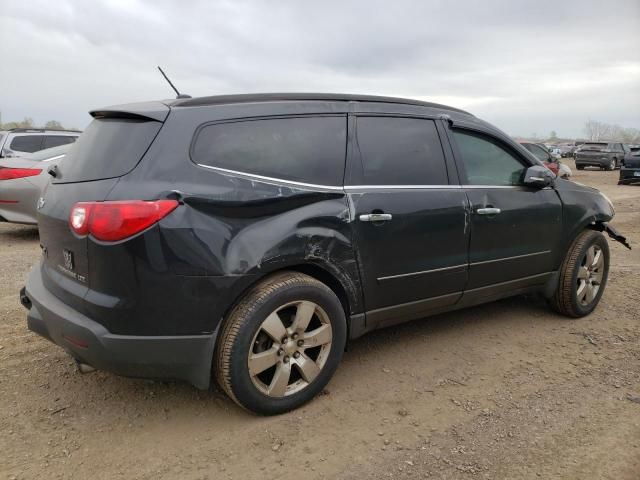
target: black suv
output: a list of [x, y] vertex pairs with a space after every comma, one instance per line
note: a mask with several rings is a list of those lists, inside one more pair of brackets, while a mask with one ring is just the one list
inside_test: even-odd
[[314, 397], [328, 383], [341, 358], [347, 342], [377, 328], [526, 292], [542, 292], [557, 311], [574, 318], [589, 314], [597, 305], [607, 282], [609, 249], [602, 231], [625, 242], [607, 223], [615, 213], [610, 201], [596, 190], [559, 179], [507, 135], [467, 112], [436, 104], [384, 97], [319, 94], [263, 94], [184, 99], [119, 106], [90, 112], [95, 119], [59, 165], [37, 208], [43, 259], [31, 272], [20, 299], [28, 310], [28, 327], [66, 349], [79, 363], [129, 376], [182, 379], [207, 389], [213, 374], [227, 394], [243, 407], [266, 415], [287, 411]]
[[575, 158], [575, 162], [577, 170], [581, 170], [588, 166], [595, 166], [607, 170], [614, 170], [621, 165], [626, 154], [629, 153], [629, 149], [624, 143], [606, 142], [585, 142], [577, 152]]

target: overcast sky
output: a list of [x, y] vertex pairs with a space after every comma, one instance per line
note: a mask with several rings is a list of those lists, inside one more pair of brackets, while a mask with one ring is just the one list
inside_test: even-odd
[[160, 63], [181, 90], [194, 96], [233, 93], [287, 91], [363, 93], [410, 97], [440, 102], [468, 110], [512, 134], [545, 136], [553, 129], [560, 135], [580, 136], [587, 118], [640, 128], [640, 0], [522, 1], [507, 0], [457, 1], [283, 1], [55, 0], [2, 0], [0, 7], [0, 111], [4, 122], [32, 117], [38, 125], [55, 118], [66, 126], [85, 127], [90, 120], [87, 110], [107, 105], [173, 97], [172, 92], [154, 67]]

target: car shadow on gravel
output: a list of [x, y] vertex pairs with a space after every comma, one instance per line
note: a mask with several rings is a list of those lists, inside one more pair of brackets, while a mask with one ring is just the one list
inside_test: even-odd
[[[541, 322], [561, 323], [563, 319], [548, 308], [544, 299], [536, 295], [528, 295], [509, 298], [488, 304], [417, 320], [373, 332], [351, 342], [337, 373], [341, 376], [349, 377], [359, 358], [370, 357], [371, 365], [378, 363], [382, 366], [393, 357], [399, 348], [427, 352], [430, 347], [415, 343], [420, 339], [430, 338], [433, 349], [441, 349], [446, 346], [452, 350], [465, 350], [462, 343], [472, 340], [480, 328], [484, 335], [508, 334], [509, 330]], [[64, 376], [73, 375], [74, 403], [100, 403], [100, 411], [122, 408], [120, 402], [124, 397], [130, 410], [144, 409], [149, 417], [163, 418], [166, 411], [177, 409], [181, 411], [183, 418], [207, 412], [207, 416], [224, 412], [228, 421], [243, 421], [254, 416], [235, 406], [213, 381], [209, 391], [201, 391], [184, 382], [142, 380], [121, 377], [105, 372], [95, 372], [75, 377], [73, 363], [69, 358]], [[340, 396], [340, 387], [333, 390], [330, 383], [329, 388], [335, 395]], [[359, 378], [360, 382], [367, 383], [366, 378]]]
[[39, 236], [38, 227], [34, 225], [1, 224], [0, 225], [0, 242], [17, 241], [30, 241], [37, 240]]

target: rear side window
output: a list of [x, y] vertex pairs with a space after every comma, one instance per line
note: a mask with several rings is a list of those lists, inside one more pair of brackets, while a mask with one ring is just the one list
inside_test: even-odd
[[443, 185], [448, 183], [444, 155], [434, 121], [424, 119], [387, 117], [358, 117], [357, 122], [357, 143], [362, 161], [362, 185]]
[[192, 149], [192, 159], [198, 164], [246, 173], [294, 181], [333, 186], [342, 185], [346, 146], [346, 116], [320, 116], [318, 117], [305, 117], [264, 119], [208, 125], [200, 129]]
[[114, 118], [94, 119], [72, 147], [59, 165], [60, 176], [55, 179], [53, 183], [63, 183], [95, 180], [118, 177], [127, 173], [135, 167], [151, 144], [163, 123], [152, 121]]
[[40, 146], [42, 145], [43, 135], [24, 135], [14, 137], [9, 147], [12, 150], [22, 152], [27, 152], [31, 153], [36, 152], [43, 148]]
[[74, 136], [50, 135], [46, 135], [44, 140], [43, 149], [50, 148], [71, 143], [73, 143], [78, 137]]
[[453, 135], [466, 172], [468, 185], [495, 185], [500, 186], [521, 185], [526, 168], [516, 156], [501, 146], [497, 142], [483, 136], [457, 130], [453, 130]]

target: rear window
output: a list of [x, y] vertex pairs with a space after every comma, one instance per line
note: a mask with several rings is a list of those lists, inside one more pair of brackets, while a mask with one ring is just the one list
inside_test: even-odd
[[14, 137], [9, 147], [11, 150], [15, 151], [32, 153], [40, 150], [43, 139], [43, 135], [25, 135]]
[[151, 144], [163, 123], [152, 121], [114, 118], [94, 119], [72, 146], [67, 154], [59, 165], [60, 176], [53, 183], [65, 183], [95, 180], [118, 177], [127, 173], [135, 167]]
[[192, 158], [197, 164], [280, 179], [331, 186], [341, 185], [343, 180], [346, 145], [346, 116], [319, 116], [317, 117], [306, 117], [263, 119], [208, 125], [200, 129], [192, 149]]
[[608, 146], [607, 145], [606, 143], [587, 143], [583, 144], [582, 149], [587, 150], [599, 150], [604, 149]]

